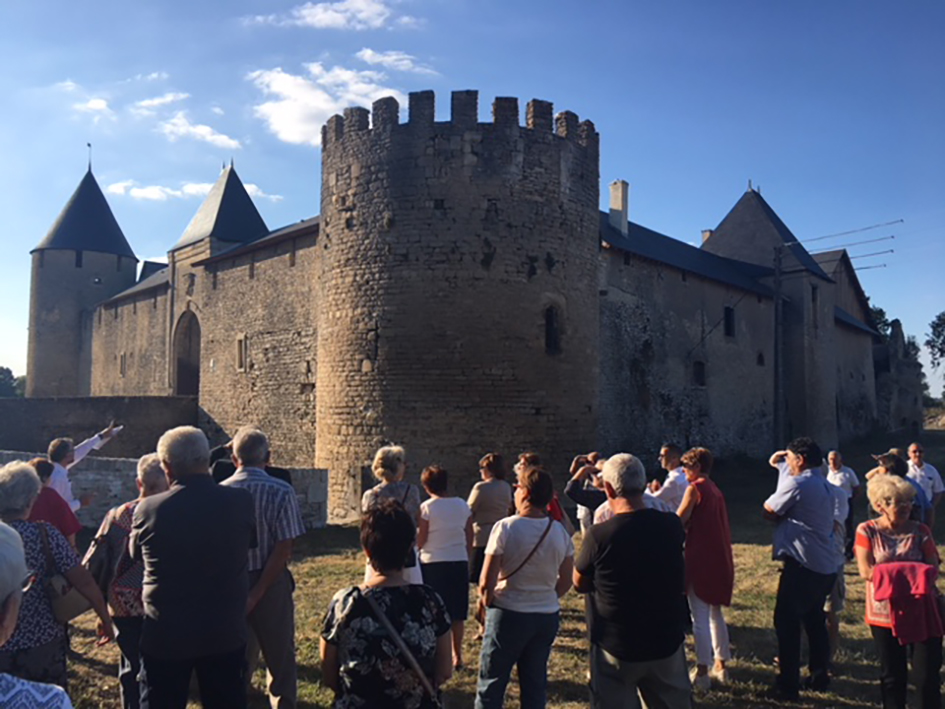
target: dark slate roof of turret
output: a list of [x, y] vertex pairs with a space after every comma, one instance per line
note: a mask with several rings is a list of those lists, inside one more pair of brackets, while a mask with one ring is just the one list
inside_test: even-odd
[[165, 265], [161, 269], [147, 276], [142, 278], [133, 286], [115, 295], [104, 302], [109, 303], [121, 300], [127, 297], [142, 293], [160, 286], [167, 286], [169, 283], [169, 268]]
[[783, 242], [802, 268], [827, 281], [833, 280], [823, 270], [757, 190], [749, 188], [724, 218], [709, 240], [718, 239], [721, 235], [725, 238], [738, 238], [737, 234], [724, 234], [727, 226], [734, 231], [753, 230], [765, 225], [770, 225]]
[[603, 240], [612, 246], [634, 255], [671, 266], [716, 281], [728, 284], [767, 297], [773, 297], [773, 290], [755, 279], [773, 274], [771, 269], [716, 255], [632, 222], [628, 222], [628, 236], [624, 235], [610, 223], [609, 213], [600, 212], [600, 235]]
[[168, 263], [162, 262], [146, 260], [142, 263], [138, 278], [138, 283], [140, 283], [155, 273], [166, 268]]
[[213, 237], [223, 241], [241, 243], [252, 242], [269, 231], [232, 165], [225, 168], [179, 240], [173, 248], [177, 249], [209, 237]]
[[46, 236], [32, 251], [51, 249], [91, 251], [118, 255], [137, 259], [117, 222], [97, 182], [89, 169]]

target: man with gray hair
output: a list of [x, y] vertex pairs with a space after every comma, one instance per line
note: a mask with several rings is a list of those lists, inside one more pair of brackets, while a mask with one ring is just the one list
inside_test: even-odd
[[108, 602], [116, 633], [116, 641], [121, 652], [118, 674], [123, 709], [139, 709], [140, 644], [144, 613], [142, 594], [143, 564], [131, 558], [128, 541], [131, 532], [134, 512], [141, 500], [168, 490], [168, 481], [156, 453], [150, 453], [140, 458], [137, 465], [136, 485], [140, 496], [108, 511], [83, 561], [92, 573]]
[[49, 443], [47, 456], [54, 468], [49, 480], [49, 486], [61, 495], [68, 504], [74, 513], [82, 507], [88, 506], [94, 497], [94, 493], [87, 493], [78, 499], [74, 497], [71, 481], [69, 477], [69, 470], [94, 450], [100, 449], [121, 431], [122, 427], [111, 422], [105, 429], [76, 446], [71, 438], [58, 438]]
[[578, 592], [593, 594], [591, 626], [591, 704], [594, 709], [607, 709], [639, 706], [638, 694], [648, 706], [687, 709], [691, 706], [691, 691], [683, 645], [687, 615], [685, 595], [683, 546], [685, 535], [680, 518], [647, 507], [644, 498], [646, 476], [643, 464], [633, 454], [622, 453], [609, 457], [602, 470], [605, 493], [615, 516], [588, 529], [574, 569], [574, 586]]
[[255, 668], [260, 650], [267, 666], [267, 689], [272, 709], [291, 709], [297, 705], [297, 673], [294, 638], [295, 631], [293, 598], [294, 582], [288, 567], [292, 552], [293, 539], [304, 534], [305, 530], [295, 492], [291, 485], [268, 474], [264, 468], [270, 457], [269, 441], [262, 431], [253, 427], [242, 427], [233, 439], [233, 462], [238, 467], [234, 474], [221, 482], [221, 486], [247, 490], [253, 497], [255, 508], [257, 547], [249, 551], [248, 562], [250, 591], [247, 606], [247, 621], [249, 628], [247, 651], [247, 684]]
[[184, 425], [166, 432], [158, 441], [157, 454], [170, 486], [168, 491], [143, 498], [135, 509], [129, 545], [133, 559], [144, 561], [143, 599], [144, 616], [141, 641], [141, 708], [146, 709], [184, 709], [187, 705], [190, 677], [195, 671], [203, 705], [208, 708], [246, 709], [245, 661], [246, 631], [245, 619], [248, 595], [247, 562], [249, 548], [255, 545], [255, 525], [252, 496], [247, 491], [215, 484], [209, 474], [209, 444], [202, 430]]

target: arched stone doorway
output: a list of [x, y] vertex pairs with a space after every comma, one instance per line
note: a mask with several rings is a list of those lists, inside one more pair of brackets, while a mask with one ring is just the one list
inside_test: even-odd
[[174, 394], [181, 396], [195, 396], [199, 394], [201, 335], [199, 322], [195, 314], [190, 311], [185, 311], [179, 319], [175, 332], [174, 341], [175, 373], [174, 386]]

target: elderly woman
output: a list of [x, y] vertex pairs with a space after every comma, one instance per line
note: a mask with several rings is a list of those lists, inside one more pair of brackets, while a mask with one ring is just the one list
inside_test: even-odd
[[81, 565], [74, 550], [58, 530], [46, 522], [27, 522], [32, 507], [40, 492], [41, 483], [34, 469], [26, 462], [16, 461], [0, 467], [0, 518], [18, 532], [22, 538], [27, 565], [35, 572], [36, 582], [24, 595], [18, 624], [13, 634], [0, 648], [0, 672], [7, 672], [24, 679], [55, 684], [65, 688], [67, 684], [66, 661], [67, 639], [64, 625], [56, 621], [42, 580], [59, 572], [89, 601], [101, 620], [101, 632], [106, 639], [114, 639], [112, 624], [105, 601], [91, 574]]
[[[406, 583], [402, 572], [405, 557], [414, 544], [416, 532], [412, 518], [394, 500], [382, 500], [367, 509], [361, 523], [361, 545], [375, 574], [364, 586], [343, 589], [334, 596], [324, 620], [320, 644], [323, 682], [336, 693], [333, 707], [405, 707], [429, 709], [436, 704], [427, 687], [438, 693], [438, 687], [451, 677], [450, 621], [442, 600], [430, 587]], [[424, 677], [419, 676], [401, 649], [398, 640], [392, 637], [377, 613], [382, 613], [413, 657]]]
[[[0, 645], [4, 644], [12, 635], [17, 624], [23, 596], [31, 587], [34, 582], [34, 575], [26, 566], [22, 540], [17, 532], [6, 524], [0, 523]], [[0, 707], [29, 707], [39, 709], [72, 709], [72, 705], [64, 689], [50, 685], [27, 681], [9, 674], [0, 673]]]
[[[407, 465], [405, 448], [393, 445], [382, 447], [376, 452], [372, 466], [373, 475], [381, 482], [362, 495], [362, 513], [366, 513], [370, 508], [386, 498], [399, 502], [409, 515], [416, 527], [419, 521], [421, 495], [418, 487], [403, 480]], [[403, 573], [409, 583], [419, 584], [423, 583], [415, 548], [411, 546]], [[365, 584], [373, 575], [372, 567], [368, 565], [365, 571]]]
[[[724, 664], [731, 658], [728, 630], [720, 607], [731, 605], [734, 580], [734, 568], [730, 527], [726, 504], [722, 493], [709, 477], [713, 463], [713, 456], [707, 448], [696, 447], [683, 454], [681, 461], [688, 483], [677, 512], [686, 529], [685, 555], [687, 592], [692, 619], [697, 662], [690, 678], [696, 691], [709, 690], [712, 677], [724, 684], [729, 682], [729, 674]], [[714, 664], [710, 672], [709, 665], [714, 657]]]
[[48, 522], [58, 529], [74, 548], [76, 548], [75, 535], [82, 528], [75, 514], [67, 502], [50, 485], [50, 480], [54, 470], [54, 464], [44, 458], [35, 458], [28, 462], [37, 473], [42, 483], [42, 488], [29, 516], [29, 521], [34, 522], [44, 521]]
[[474, 583], [478, 584], [485, 555], [485, 549], [493, 526], [497, 521], [506, 517], [512, 505], [512, 488], [506, 480], [506, 469], [503, 457], [495, 453], [488, 453], [479, 460], [479, 471], [482, 479], [474, 485], [468, 498], [467, 503], [472, 512], [473, 534], [473, 543], [472, 560], [470, 571], [470, 580]]
[[452, 623], [452, 639], [453, 667], [458, 670], [463, 668], [463, 642], [464, 626], [469, 607], [468, 562], [473, 536], [471, 511], [466, 501], [459, 497], [448, 495], [448, 472], [439, 466], [433, 465], [424, 469], [421, 475], [421, 483], [430, 497], [422, 503], [416, 544], [420, 549], [421, 570], [424, 583], [434, 589], [444, 601]]
[[514, 496], [517, 514], [498, 521], [494, 526], [488, 543], [480, 585], [480, 604], [486, 608], [485, 635], [482, 646], [475, 709], [491, 709], [503, 706], [505, 692], [513, 666], [517, 664], [522, 709], [535, 709], [546, 706], [547, 665], [551, 647], [559, 627], [560, 598], [571, 588], [574, 550], [570, 535], [561, 524], [555, 524], [546, 511], [554, 492], [551, 477], [540, 468], [526, 468], [519, 473]]
[[[914, 684], [922, 709], [940, 709], [940, 669], [942, 662], [942, 623], [936, 611], [937, 595], [935, 580], [940, 561], [931, 531], [924, 524], [909, 518], [917, 491], [907, 481], [894, 475], [876, 475], [869, 483], [867, 492], [870, 503], [880, 516], [859, 525], [856, 535], [855, 552], [860, 575], [866, 580], [866, 622], [870, 627], [880, 659], [883, 707], [903, 709], [906, 705], [908, 672], [907, 659], [911, 655]], [[905, 602], [894, 592], [900, 581], [906, 585]], [[916, 598], [914, 592], [923, 584], [929, 592]]]

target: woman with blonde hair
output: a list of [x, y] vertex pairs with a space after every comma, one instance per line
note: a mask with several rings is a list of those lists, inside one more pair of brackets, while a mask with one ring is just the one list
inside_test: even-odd
[[[376, 452], [372, 465], [374, 476], [381, 482], [363, 493], [361, 505], [363, 514], [383, 500], [390, 499], [397, 501], [406, 511], [412, 520], [415, 528], [418, 526], [421, 499], [419, 487], [403, 480], [407, 465], [405, 448], [397, 445], [389, 445], [381, 448]], [[415, 546], [411, 546], [403, 571], [405, 580], [409, 583], [419, 584], [423, 583]], [[373, 577], [372, 567], [368, 565], [365, 572], [365, 583]]]
[[860, 575], [867, 580], [865, 622], [869, 625], [880, 660], [882, 701], [885, 708], [904, 709], [906, 705], [908, 674], [908, 656], [912, 659], [913, 678], [921, 709], [939, 709], [941, 700], [940, 678], [943, 628], [938, 609], [938, 593], [935, 586], [940, 561], [932, 533], [926, 525], [909, 517], [917, 491], [909, 482], [895, 475], [877, 475], [869, 482], [867, 491], [870, 504], [881, 517], [860, 524], [856, 532], [855, 552]]

